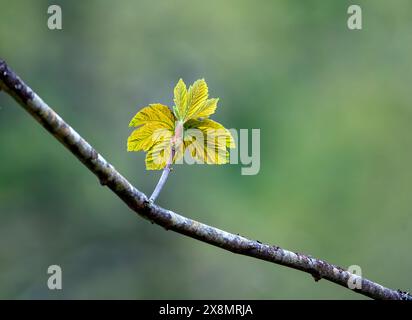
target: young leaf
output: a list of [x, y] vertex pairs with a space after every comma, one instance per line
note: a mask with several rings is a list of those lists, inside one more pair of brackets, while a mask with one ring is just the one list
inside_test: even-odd
[[168, 128], [172, 130], [174, 129], [175, 118], [173, 114], [167, 106], [158, 103], [156, 104], [150, 104], [149, 106], [145, 107], [136, 114], [132, 119], [129, 124], [130, 127], [136, 127], [141, 125], [150, 124], [156, 125], [159, 127], [164, 127]]
[[208, 97], [208, 88], [206, 83], [204, 79], [194, 81], [193, 85], [189, 87], [188, 93], [187, 110], [183, 117], [184, 122], [190, 119], [193, 119], [196, 114], [201, 110]]
[[170, 141], [165, 140], [157, 142], [153, 145], [151, 149], [147, 152], [145, 161], [147, 170], [160, 170], [164, 168], [166, 166], [167, 162], [170, 157], [171, 150], [170, 145]]
[[191, 115], [191, 118], [195, 119], [200, 118], [206, 118], [208, 117], [216, 111], [217, 105], [219, 99], [217, 98], [215, 99], [209, 99], [205, 101], [193, 115]]
[[225, 146], [231, 148], [235, 148], [235, 143], [230, 131], [226, 129], [223, 125], [217, 122], [210, 119], [196, 120], [192, 119], [187, 122], [185, 126], [186, 129], [192, 129], [190, 128], [198, 129], [203, 132], [204, 138], [208, 137], [213, 138], [224, 137]]
[[[174, 89], [174, 100], [173, 113], [167, 106], [160, 104], [152, 104], [139, 111], [130, 122], [129, 126], [137, 127], [127, 139], [127, 151], [146, 151], [146, 169], [151, 170], [159, 170], [183, 157], [186, 150], [195, 158], [207, 164], [220, 164], [227, 163], [229, 159], [227, 148], [234, 148], [235, 144], [230, 132], [219, 123], [207, 118], [216, 111], [218, 99], [208, 99], [208, 88], [204, 79], [195, 81], [188, 91], [184, 81], [180, 79]], [[174, 153], [173, 160], [171, 156], [172, 149]]]
[[181, 78], [178, 82], [174, 89], [174, 97], [175, 107], [173, 108], [177, 119], [182, 120], [184, 115], [186, 114], [187, 106], [187, 89], [185, 84]]
[[127, 151], [147, 151], [152, 148], [155, 144], [161, 140], [170, 140], [173, 135], [173, 131], [151, 124], [146, 124], [136, 129], [132, 133], [128, 138], [127, 143]]

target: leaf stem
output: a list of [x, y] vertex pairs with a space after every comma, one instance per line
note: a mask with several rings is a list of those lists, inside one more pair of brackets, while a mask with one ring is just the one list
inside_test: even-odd
[[173, 159], [175, 154], [175, 149], [172, 145], [171, 150], [171, 152], [169, 158], [160, 178], [152, 194], [149, 199], [152, 202], [154, 202], [160, 193], [167, 180], [169, 174], [172, 168]]

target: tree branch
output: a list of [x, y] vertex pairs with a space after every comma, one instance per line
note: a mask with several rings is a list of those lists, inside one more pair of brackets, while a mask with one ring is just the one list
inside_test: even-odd
[[55, 112], [12, 71], [4, 61], [0, 59], [0, 88], [10, 95], [46, 129], [80, 160], [87, 168], [97, 176], [102, 185], [106, 185], [135, 212], [144, 218], [165, 228], [223, 249], [239, 254], [263, 260], [295, 269], [311, 274], [315, 280], [325, 279], [344, 287], [348, 288], [348, 283], [356, 280], [361, 282], [361, 288], [352, 290], [363, 295], [376, 299], [412, 300], [412, 296], [407, 292], [389, 289], [367, 279], [353, 274], [337, 266], [310, 256], [289, 251], [274, 245], [263, 244], [258, 241], [248, 239], [190, 219], [156, 205], [132, 185], [84, 139]]

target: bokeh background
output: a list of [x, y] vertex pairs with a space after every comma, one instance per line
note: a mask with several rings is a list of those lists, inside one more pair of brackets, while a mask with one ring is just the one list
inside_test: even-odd
[[[353, 1], [125, 1], [60, 1], [0, 0], [0, 56], [70, 124], [140, 190], [151, 193], [161, 173], [145, 171], [143, 153], [126, 153], [128, 122], [139, 108], [153, 102], [172, 105], [172, 89], [180, 76], [188, 83], [203, 77], [208, 81], [211, 97], [220, 97], [219, 107], [213, 118], [230, 128], [261, 128], [261, 170], [257, 176], [241, 176], [240, 165], [214, 166], [177, 166], [158, 199], [159, 204], [187, 216], [232, 232], [321, 258], [341, 266], [360, 265], [364, 276], [392, 288], [411, 289], [412, 178], [411, 163], [412, 3], [407, 0], [356, 1], [363, 8], [363, 31], [350, 31], [347, 27], [347, 8]], [[310, 275], [246, 257], [235, 255], [165, 230], [136, 216], [69, 153], [8, 96], [0, 92], [0, 299], [40, 298], [187, 299], [363, 299], [359, 295], [323, 280], [316, 284]], [[48, 4], [60, 4], [63, 11], [63, 31], [52, 31], [47, 28]], [[63, 270], [63, 291], [50, 291], [47, 287], [47, 266], [59, 264]]]

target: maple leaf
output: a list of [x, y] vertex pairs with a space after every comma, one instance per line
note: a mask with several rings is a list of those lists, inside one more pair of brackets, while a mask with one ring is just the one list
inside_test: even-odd
[[130, 121], [129, 127], [137, 127], [127, 139], [127, 151], [146, 151], [146, 170], [160, 170], [182, 158], [187, 150], [199, 163], [214, 164], [223, 164], [229, 162], [229, 153], [227, 148], [234, 148], [235, 144], [231, 133], [221, 124], [208, 118], [216, 111], [218, 99], [208, 99], [208, 88], [204, 79], [197, 80], [188, 89], [181, 78], [174, 89], [174, 105], [172, 109], [159, 103], [149, 105], [140, 110]]

